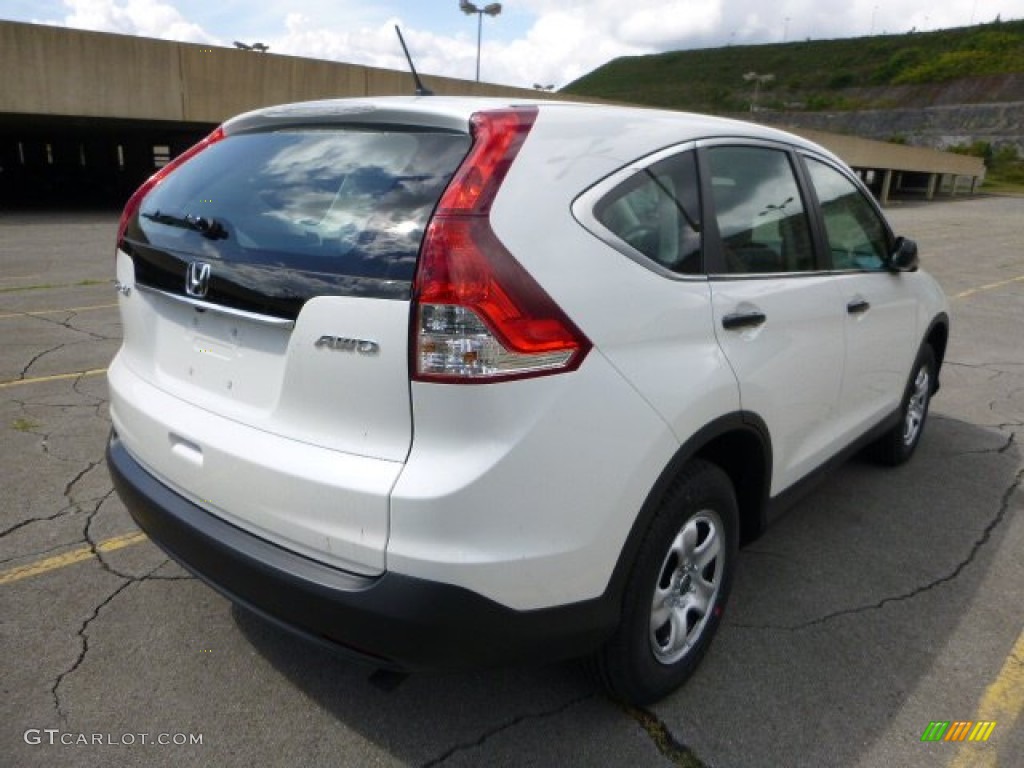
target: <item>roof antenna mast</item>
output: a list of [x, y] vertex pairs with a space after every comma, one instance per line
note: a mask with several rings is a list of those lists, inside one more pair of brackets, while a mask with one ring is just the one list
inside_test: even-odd
[[395, 24], [395, 29], [406, 58], [416, 87], [414, 92], [418, 96], [430, 96], [434, 95], [432, 91], [426, 88], [423, 84], [416, 70], [409, 52], [399, 27]]

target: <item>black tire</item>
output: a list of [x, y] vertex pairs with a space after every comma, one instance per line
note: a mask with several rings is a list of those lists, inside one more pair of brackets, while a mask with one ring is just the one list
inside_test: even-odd
[[595, 659], [596, 672], [612, 697], [637, 707], [649, 704], [676, 690], [695, 671], [717, 629], [730, 590], [738, 549], [738, 509], [734, 490], [728, 476], [716, 465], [696, 459], [684, 469], [662, 502], [643, 539], [625, 589], [620, 625]]
[[924, 429], [931, 398], [935, 388], [937, 371], [935, 356], [931, 346], [925, 344], [919, 353], [906, 386], [900, 410], [900, 422], [870, 446], [870, 453], [877, 462], [886, 466], [897, 466], [906, 462], [913, 454], [919, 442]]

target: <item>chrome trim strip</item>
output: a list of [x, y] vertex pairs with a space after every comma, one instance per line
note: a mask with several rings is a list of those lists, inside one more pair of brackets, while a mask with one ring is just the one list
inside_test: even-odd
[[201, 311], [209, 311], [224, 315], [241, 318], [257, 323], [290, 330], [294, 328], [295, 321], [287, 319], [274, 317], [220, 305], [181, 295], [175, 294], [148, 286], [136, 283], [136, 289], [144, 293], [158, 295], [175, 302], [190, 305]]
[[712, 281], [728, 281], [745, 280], [792, 279], [808, 277], [827, 277], [836, 274], [828, 270], [808, 270], [806, 271], [776, 272], [767, 273], [751, 272], [721, 273], [712, 273], [707, 277]]

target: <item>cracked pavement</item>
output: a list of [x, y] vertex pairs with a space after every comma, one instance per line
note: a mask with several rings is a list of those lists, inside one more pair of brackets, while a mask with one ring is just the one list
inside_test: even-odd
[[[924, 266], [937, 276], [952, 299], [954, 332], [920, 452], [908, 466], [886, 471], [858, 459], [843, 466], [741, 554], [734, 591], [719, 635], [694, 678], [680, 692], [644, 711], [609, 702], [577, 663], [454, 674], [378, 675], [299, 641], [232, 605], [177, 566], [149, 541], [108, 546], [137, 530], [112, 490], [102, 454], [109, 426], [104, 376], [46, 377], [105, 368], [121, 335], [112, 286], [112, 240], [118, 214], [0, 214], [0, 382], [30, 381], [0, 387], [3, 504], [0, 508], [0, 575], [41, 562], [58, 564], [0, 587], [0, 656], [2, 667], [0, 762], [18, 766], [340, 765], [363, 766], [591, 765], [628, 766], [930, 766], [951, 761], [957, 745], [919, 742], [930, 720], [970, 719], [1024, 627], [1024, 450], [1024, 284], [1018, 282], [953, 299], [972, 289], [1024, 275], [1024, 199], [979, 199], [893, 207], [889, 213], [897, 229], [919, 240]], [[27, 744], [22, 734], [30, 727], [121, 738], [123, 734], [203, 734], [201, 746]], [[997, 726], [988, 745], [1002, 757], [1024, 754], [1024, 722]]]

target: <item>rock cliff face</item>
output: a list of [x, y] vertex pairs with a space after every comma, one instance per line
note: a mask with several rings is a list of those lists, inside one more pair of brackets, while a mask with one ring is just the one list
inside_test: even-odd
[[897, 86], [885, 88], [852, 88], [845, 91], [858, 103], [894, 106], [853, 111], [815, 112], [766, 110], [740, 116], [776, 126], [794, 126], [855, 135], [884, 141], [899, 140], [912, 145], [944, 149], [954, 145], [985, 141], [997, 149], [1011, 145], [1024, 156], [1024, 73], [994, 77], [963, 79], [940, 85], [924, 86]]
[[885, 141], [898, 140], [916, 146], [924, 146], [940, 149], [981, 141], [989, 142], [996, 149], [1006, 146], [1015, 146], [1019, 154], [1024, 155], [1024, 101], [1012, 103], [990, 104], [974, 104], [845, 112], [802, 113], [798, 112], [760, 112], [742, 117], [782, 127], [793, 126], [854, 135]]
[[1024, 101], [1024, 72], [977, 77], [963, 78], [940, 83], [928, 84], [866, 87], [850, 87], [843, 92], [852, 100], [863, 104], [867, 107], [888, 108], [920, 108], [934, 106], [953, 106], [965, 104], [983, 104], [1008, 103]]

